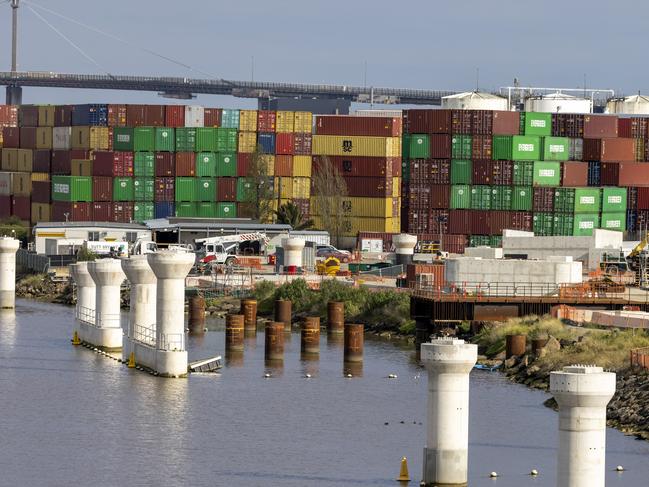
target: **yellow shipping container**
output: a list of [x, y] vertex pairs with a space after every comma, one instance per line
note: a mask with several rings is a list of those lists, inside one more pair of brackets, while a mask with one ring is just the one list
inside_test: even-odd
[[[341, 201], [343, 213], [350, 217], [394, 218], [400, 216], [400, 198], [381, 198], [359, 197], [344, 197]], [[315, 215], [322, 215], [318, 202], [321, 201], [317, 198], [311, 198], [311, 212]]]
[[55, 111], [55, 105], [39, 105], [38, 108], [38, 127], [54, 127]]
[[401, 195], [401, 178], [397, 177], [393, 177], [393, 192], [392, 196], [396, 198], [400, 197]]
[[314, 135], [313, 140], [312, 151], [313, 155], [361, 156], [374, 157], [401, 157], [401, 138], [397, 137], [379, 137], [345, 136]]
[[3, 133], [1, 125], [0, 127], [0, 148], [2, 148], [3, 144]]
[[258, 114], [257, 110], [240, 110], [239, 129], [240, 131], [255, 132], [257, 131], [257, 122]]
[[47, 222], [51, 221], [51, 204], [35, 203], [31, 203], [31, 223], [43, 222]]
[[39, 181], [49, 181], [50, 179], [50, 174], [48, 173], [41, 173], [37, 172], [35, 173], [31, 173], [31, 180], [32, 182]]
[[275, 191], [275, 195], [277, 195], [279, 190], [279, 197], [282, 199], [289, 199], [294, 198], [293, 193], [293, 178], [287, 177], [275, 177], [274, 184]]
[[71, 162], [71, 176], [93, 176], [93, 160], [77, 159], [73, 159]]
[[264, 154], [259, 156], [260, 164], [260, 168], [264, 175], [272, 176], [276, 173], [274, 171], [275, 165], [275, 155]]
[[17, 171], [18, 149], [8, 148], [2, 150], [1, 160], [0, 167], [3, 171]]
[[[401, 222], [399, 218], [363, 218], [349, 217], [342, 220], [343, 230], [342, 236], [356, 237], [359, 232], [400, 233]], [[315, 229], [322, 229], [323, 225], [322, 218], [318, 216], [313, 217]]]
[[294, 132], [299, 133], [312, 133], [313, 127], [313, 116], [311, 112], [296, 111], [294, 117]]
[[31, 180], [31, 176], [29, 173], [21, 172], [15, 172], [13, 175], [12, 190], [12, 194], [16, 196], [30, 196], [32, 189]]
[[251, 153], [255, 151], [257, 147], [257, 136], [256, 132], [243, 132], [239, 132], [238, 139], [238, 151], [241, 153]]
[[296, 199], [306, 199], [310, 198], [311, 179], [307, 177], [294, 177], [292, 184], [292, 190], [293, 192], [292, 197]]
[[295, 112], [291, 111], [276, 111], [276, 133], [290, 133], [294, 132], [294, 124]]
[[52, 149], [53, 140], [52, 127], [37, 127], [36, 130], [36, 149]]
[[16, 171], [23, 172], [31, 172], [33, 169], [33, 151], [30, 149], [17, 149], [16, 156], [17, 154], [16, 167]]
[[312, 175], [312, 161], [311, 156], [297, 155], [293, 157], [293, 161], [292, 176], [297, 177], [303, 177], [310, 178]]
[[96, 126], [89, 127], [85, 126], [72, 126], [71, 141], [71, 149], [88, 150], [109, 150], [109, 128]]

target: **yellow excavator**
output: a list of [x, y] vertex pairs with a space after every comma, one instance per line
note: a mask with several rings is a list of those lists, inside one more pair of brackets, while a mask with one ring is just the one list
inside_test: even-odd
[[635, 275], [635, 284], [643, 287], [647, 285], [647, 261], [648, 259], [647, 248], [649, 244], [649, 233], [647, 233], [641, 241], [633, 248], [629, 254], [625, 256], [623, 251], [615, 252], [604, 252], [601, 257], [600, 262], [600, 269], [608, 276], [618, 276], [625, 272], [633, 272]]

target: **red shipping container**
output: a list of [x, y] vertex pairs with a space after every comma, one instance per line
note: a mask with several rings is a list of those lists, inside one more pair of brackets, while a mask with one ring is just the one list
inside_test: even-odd
[[430, 184], [450, 184], [450, 160], [446, 159], [414, 159], [410, 161], [410, 177], [412, 181], [424, 181]]
[[217, 201], [221, 201], [225, 202], [236, 201], [237, 185], [237, 178], [231, 177], [222, 177], [217, 179]]
[[577, 187], [588, 186], [588, 162], [564, 162], [562, 165], [562, 181], [560, 185], [568, 187]]
[[34, 105], [20, 105], [18, 108], [18, 125], [22, 127], [34, 127], [38, 126], [38, 106]]
[[146, 126], [165, 126], [165, 105], [145, 105], [144, 114], [144, 121]]
[[502, 185], [509, 186], [513, 184], [513, 161], [491, 161], [491, 180], [493, 185]]
[[439, 109], [411, 109], [403, 111], [404, 122], [408, 127], [408, 133], [437, 134], [451, 134], [451, 110]]
[[155, 177], [171, 177], [176, 175], [174, 173], [175, 169], [175, 153], [171, 152], [155, 152]]
[[165, 112], [165, 127], [185, 127], [185, 105], [167, 105]]
[[146, 110], [145, 105], [141, 105], [129, 104], [127, 107], [127, 122], [126, 126], [131, 127], [146, 126], [146, 118], [145, 114]]
[[451, 134], [463, 134], [468, 135], [472, 133], [472, 121], [473, 119], [472, 110], [461, 110], [455, 109], [451, 111]]
[[[648, 131], [649, 129], [649, 118], [645, 117], [634, 117], [630, 119], [631, 121], [631, 133], [630, 137], [635, 138], [639, 138], [646, 139], [649, 135]], [[621, 137], [622, 135], [617, 134]]]
[[174, 177], [155, 177], [155, 191], [154, 200], [157, 202], [171, 202], [175, 201], [175, 194]]
[[608, 137], [613, 138], [618, 136], [617, 129], [618, 127], [617, 116], [607, 115], [584, 115], [584, 138], [603, 138]]
[[66, 127], [71, 126], [72, 109], [72, 105], [56, 105], [54, 111], [54, 127]]
[[257, 115], [257, 132], [276, 132], [276, 111], [258, 110]]
[[51, 201], [51, 181], [32, 181], [32, 194], [31, 196], [32, 202], [37, 203], [49, 204]]
[[2, 127], [3, 140], [2, 147], [7, 148], [20, 148], [20, 128], [16, 127]]
[[127, 126], [127, 105], [123, 104], [109, 104], [107, 107], [107, 125], [110, 127], [122, 127]]
[[294, 133], [294, 142], [293, 155], [311, 155], [312, 149], [312, 133]]
[[489, 211], [471, 210], [469, 216], [471, 223], [471, 235], [491, 235], [491, 226], [490, 222], [491, 218], [491, 212]]
[[547, 187], [533, 187], [533, 212], [554, 212], [555, 189]]
[[635, 153], [634, 140], [629, 138], [613, 138], [593, 139], [585, 138], [583, 141], [583, 158], [589, 161], [616, 162], [630, 162], [635, 161]]
[[448, 209], [450, 201], [450, 185], [431, 185], [427, 184], [419, 185], [411, 184], [409, 190], [408, 198], [411, 210], [416, 209]]
[[113, 212], [113, 221], [121, 223], [129, 223], [133, 221], [134, 217], [134, 202], [114, 202], [112, 210]]
[[218, 108], [204, 108], [204, 127], [220, 127], [222, 119], [222, 109]]
[[626, 138], [632, 138], [631, 118], [618, 118], [618, 136]]
[[510, 229], [525, 231], [532, 231], [533, 227], [533, 214], [530, 212], [515, 211], [510, 213]]
[[445, 159], [451, 157], [451, 135], [436, 134], [432, 134], [430, 137], [430, 154], [431, 158], [436, 159]]
[[244, 177], [248, 176], [250, 165], [251, 157], [251, 153], [237, 153], [237, 177]]
[[[471, 110], [472, 116], [472, 127], [471, 132], [474, 136], [477, 135], [484, 135], [491, 136], [493, 129], [493, 116], [494, 112], [490, 110]], [[491, 140], [491, 137], [488, 138]]]
[[629, 208], [630, 209], [649, 210], [649, 187], [639, 187], [636, 192], [637, 198], [636, 205]]
[[51, 167], [51, 150], [33, 150], [32, 153], [33, 162], [32, 163], [32, 171], [37, 172], [50, 173]]
[[93, 201], [103, 202], [108, 201], [112, 201], [113, 197], [113, 178], [110, 176], [94, 176], [92, 179]]
[[289, 155], [293, 155], [294, 145], [294, 138], [293, 133], [277, 133], [275, 143], [275, 150], [276, 154]]
[[472, 234], [471, 227], [471, 210], [450, 210], [449, 214], [448, 231], [453, 234]]
[[274, 176], [290, 177], [292, 176], [293, 166], [293, 156], [287, 155], [275, 155]]
[[191, 177], [196, 176], [195, 161], [196, 155], [192, 152], [177, 152], [175, 159], [175, 175], [178, 177]]
[[37, 142], [37, 127], [20, 127], [20, 147], [22, 148], [35, 149]]
[[[363, 157], [332, 156], [327, 156], [334, 167], [345, 176], [364, 177], [399, 177], [401, 174], [401, 158]], [[322, 162], [321, 156], [312, 156], [312, 168], [314, 173], [317, 173], [320, 169]], [[412, 160], [416, 162], [422, 160]]]
[[18, 126], [18, 106], [14, 105], [0, 105], [0, 126], [3, 127], [7, 126], [16, 127]]
[[349, 177], [344, 177], [347, 185], [348, 192], [348, 196], [365, 197], [374, 197], [379, 198], [392, 197], [393, 191], [393, 178], [371, 178]]
[[506, 111], [494, 111], [492, 123], [493, 123], [492, 130], [493, 135], [518, 135], [520, 131], [520, 112]]
[[90, 152], [85, 150], [55, 150], [51, 152], [51, 174], [56, 175], [71, 175], [71, 164], [72, 160], [85, 159], [90, 159]]
[[113, 222], [113, 202], [93, 202], [91, 206], [92, 216], [92, 221], [99, 222]]
[[472, 155], [473, 159], [481, 159], [490, 160], [492, 157], [492, 136], [488, 135], [474, 135], [472, 141]]
[[12, 197], [8, 195], [0, 195], [0, 218], [4, 219], [10, 217], [11, 215]]
[[113, 127], [109, 127], [107, 128], [108, 132], [108, 150], [113, 152], [114, 148], [114, 129]]
[[649, 187], [649, 164], [642, 162], [626, 162], [622, 163], [608, 162], [602, 162], [600, 168], [600, 182], [602, 186], [642, 187]]
[[492, 184], [492, 166], [491, 161], [487, 160], [477, 160], [472, 162], [472, 184], [488, 185]]
[[52, 204], [52, 221], [65, 222], [67, 213], [67, 221], [92, 221], [92, 214], [91, 203], [87, 202], [68, 202], [54, 201]]
[[132, 152], [114, 151], [92, 151], [92, 157], [93, 163], [92, 167], [94, 176], [129, 177], [133, 176], [134, 156]]
[[579, 138], [583, 138], [584, 134], [584, 114], [570, 114], [562, 113], [556, 114], [556, 113], [552, 115], [552, 135], [555, 136]]
[[467, 241], [468, 239], [466, 235], [452, 235], [442, 235], [442, 250], [450, 253], [457, 254], [463, 254], [467, 245]]
[[11, 213], [12, 215], [21, 219], [22, 220], [31, 221], [31, 201], [29, 196], [12, 196]]
[[402, 118], [363, 116], [350, 116], [324, 115], [322, 116], [316, 116], [315, 125], [315, 134], [322, 135], [372, 136], [387, 137], [400, 137], [402, 134]]

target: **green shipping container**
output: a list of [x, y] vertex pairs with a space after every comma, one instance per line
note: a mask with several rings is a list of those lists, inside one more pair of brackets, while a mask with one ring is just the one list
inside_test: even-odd
[[550, 136], [552, 133], [552, 113], [530, 112], [525, 112], [523, 117], [521, 113], [521, 120], [524, 120], [524, 133], [527, 137], [529, 135], [536, 136]]
[[155, 182], [154, 178], [150, 177], [135, 177], [133, 182], [134, 190], [134, 200], [139, 201], [145, 202], [154, 200], [155, 188]]
[[553, 235], [558, 236], [573, 236], [574, 222], [575, 215], [571, 213], [555, 213], [553, 220]]
[[410, 180], [410, 161], [405, 159], [402, 159], [402, 178], [405, 182]]
[[163, 127], [155, 127], [155, 150], [161, 152], [173, 152], [176, 150], [175, 137], [175, 132], [173, 128]]
[[531, 211], [533, 206], [533, 189], [528, 186], [514, 186], [512, 189], [511, 210], [516, 211]]
[[454, 135], [451, 140], [452, 155], [451, 157], [455, 159], [472, 159], [472, 136], [468, 135]]
[[451, 184], [471, 184], [472, 180], [472, 160], [464, 160], [452, 159], [450, 167], [450, 180]]
[[134, 152], [134, 175], [141, 177], [155, 177], [155, 154], [152, 152]]
[[538, 212], [533, 214], [533, 231], [536, 236], [549, 236], [553, 235], [553, 214], [544, 212]]
[[410, 135], [404, 133], [402, 136], [402, 160], [405, 161], [409, 159], [410, 157], [409, 151], [410, 147], [409, 148], [410, 140]]
[[513, 191], [511, 187], [507, 186], [491, 186], [491, 210], [510, 210], [512, 205]]
[[196, 152], [217, 152], [217, 128], [207, 127], [197, 127], [196, 130]]
[[491, 187], [483, 185], [475, 185], [471, 187], [471, 209], [480, 210], [487, 210], [491, 209]]
[[502, 246], [502, 235], [491, 235], [489, 238], [489, 246], [495, 248], [503, 247]]
[[602, 190], [602, 200], [601, 209], [602, 213], [613, 213], [626, 212], [627, 208], [627, 188], [611, 187], [604, 187]]
[[232, 153], [236, 153], [238, 148], [238, 134], [237, 129], [229, 128], [216, 128], [216, 135], [217, 138], [216, 143], [216, 151], [219, 152]]
[[175, 137], [176, 151], [181, 152], [196, 152], [196, 128], [191, 127], [184, 127], [180, 128], [175, 128]]
[[512, 159], [517, 161], [520, 160], [526, 160], [531, 161], [540, 160], [541, 156], [540, 145], [540, 138], [535, 136], [522, 136], [512, 136]]
[[599, 214], [575, 214], [574, 219], [573, 236], [592, 236], [594, 229], [599, 228]]
[[533, 186], [534, 166], [534, 162], [530, 161], [514, 161], [512, 168], [512, 176], [513, 184], [519, 186]]
[[217, 203], [213, 202], [197, 202], [196, 205], [196, 209], [197, 217], [206, 218], [217, 218]]
[[155, 151], [155, 127], [134, 127], [134, 146], [133, 150], [137, 152], [147, 151], [151, 152]]
[[150, 201], [136, 201], [134, 204], [134, 220], [137, 222], [141, 222], [154, 219], [155, 212], [154, 211], [154, 203]]
[[626, 231], [626, 213], [601, 213], [601, 223], [600, 228], [612, 230]]
[[425, 159], [430, 157], [430, 139], [428, 135], [422, 134], [411, 134], [410, 139], [410, 144], [409, 153], [411, 159]]
[[86, 176], [52, 176], [51, 197], [52, 201], [79, 202], [93, 202], [92, 189], [92, 177]]
[[195, 164], [196, 168], [196, 175], [199, 177], [216, 177], [216, 154], [211, 152], [200, 152], [196, 154]]
[[601, 197], [599, 188], [555, 188], [554, 207], [555, 212], [564, 213], [598, 213], [600, 208], [600, 203]]
[[493, 136], [492, 143], [492, 156], [494, 160], [512, 160], [512, 136], [502, 135]]
[[115, 177], [113, 180], [113, 201], [125, 202], [134, 200], [134, 178], [130, 177]]
[[542, 146], [543, 160], [548, 161], [567, 161], [570, 159], [569, 155], [570, 139], [566, 137], [544, 137], [542, 140]]
[[176, 217], [197, 217], [197, 207], [195, 202], [177, 202], [175, 206]]
[[236, 200], [239, 202], [247, 201], [252, 197], [253, 193], [253, 183], [251, 179], [242, 177], [238, 179], [237, 183], [237, 187]]
[[236, 218], [236, 203], [230, 203], [220, 202], [216, 204], [216, 218]]
[[175, 202], [193, 202], [197, 201], [197, 178], [189, 177], [175, 177]]
[[490, 238], [489, 236], [479, 235], [471, 235], [469, 238], [469, 247], [489, 246], [490, 242]]
[[216, 153], [216, 177], [237, 177], [237, 164], [236, 153]]
[[113, 150], [118, 151], [134, 151], [134, 129], [131, 127], [113, 127]]
[[470, 209], [472, 197], [471, 196], [471, 187], [468, 185], [452, 185], [451, 188], [451, 194], [450, 209]]
[[200, 177], [198, 178], [193, 178], [196, 182], [196, 201], [203, 202], [212, 202], [216, 201], [216, 179], [207, 177]]
[[561, 165], [559, 162], [549, 161], [535, 161], [533, 164], [533, 186], [560, 186], [561, 180]]

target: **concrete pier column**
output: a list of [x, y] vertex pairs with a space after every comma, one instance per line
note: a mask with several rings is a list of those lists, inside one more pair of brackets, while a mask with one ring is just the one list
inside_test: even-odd
[[226, 350], [237, 351], [244, 351], [244, 315], [226, 314], [225, 335], [225, 346]]
[[111, 350], [121, 350], [123, 331], [121, 326], [120, 309], [121, 305], [120, 286], [126, 277], [122, 269], [120, 259], [103, 259], [87, 263], [87, 269], [95, 283], [96, 296], [95, 301], [95, 319], [94, 326], [87, 326], [81, 322], [81, 339], [98, 347]]
[[241, 302], [240, 314], [244, 315], [244, 332], [246, 336], [255, 336], [257, 329], [257, 301], [253, 299], [243, 299]]
[[156, 294], [157, 280], [151, 268], [145, 255], [134, 255], [129, 258], [121, 260], [121, 266], [130, 284], [130, 298], [129, 321], [127, 330], [123, 337], [122, 358], [126, 361], [134, 350], [133, 341], [147, 344], [151, 347], [155, 345], [156, 315]]
[[274, 322], [267, 322], [265, 328], [265, 361], [283, 361], [284, 345], [284, 323]]
[[279, 299], [275, 301], [275, 321], [284, 323], [285, 328], [284, 328], [286, 332], [291, 332], [292, 310], [292, 304], [290, 300]]
[[300, 238], [284, 238], [281, 243], [284, 250], [284, 271], [295, 270], [299, 269], [303, 267], [303, 250], [305, 246], [305, 240]]
[[399, 235], [394, 235], [392, 241], [395, 248], [397, 265], [406, 265], [412, 263], [414, 253], [414, 249], [417, 243], [417, 236], [406, 234], [397, 234]]
[[344, 329], [344, 302], [334, 302], [332, 301], [327, 303], [327, 334], [342, 334]]
[[469, 405], [469, 374], [477, 360], [477, 345], [465, 343], [463, 339], [439, 338], [421, 345], [421, 359], [427, 370], [428, 374], [427, 444], [424, 450], [423, 483], [427, 486], [439, 485], [455, 485], [462, 486], [467, 484]]
[[344, 362], [363, 362], [364, 335], [364, 324], [344, 324]]
[[11, 309], [15, 308], [15, 293], [16, 271], [15, 256], [20, 244], [19, 240], [9, 237], [0, 237], [0, 308], [7, 309]]
[[95, 283], [90, 274], [87, 266], [88, 262], [82, 261], [69, 266], [70, 275], [75, 282], [77, 287], [76, 294], [77, 295], [75, 313], [75, 331], [81, 336], [80, 323], [78, 322], [85, 321], [94, 325], [96, 301], [96, 288]]
[[557, 479], [556, 487], [605, 487], [605, 479], [606, 406], [613, 396], [616, 388], [616, 373], [604, 372], [602, 367], [574, 365], [550, 374], [550, 392], [554, 395], [559, 407], [559, 439]]
[[301, 336], [301, 354], [304, 356], [312, 355], [311, 356], [319, 354], [320, 340], [320, 317], [306, 317], [302, 323]]
[[187, 375], [188, 358], [185, 343], [184, 309], [185, 295], [185, 279], [194, 264], [194, 254], [183, 252], [160, 251], [155, 253], [147, 254], [148, 262], [157, 278], [156, 306], [156, 337], [155, 370], [161, 375], [167, 377], [181, 377]]

